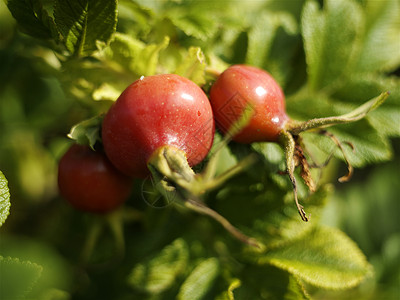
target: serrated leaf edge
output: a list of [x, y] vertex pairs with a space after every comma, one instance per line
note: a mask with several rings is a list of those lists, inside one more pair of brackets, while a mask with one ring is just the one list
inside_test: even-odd
[[38, 281], [41, 276], [43, 271], [43, 267], [40, 265], [36, 263], [29, 261], [22, 261], [18, 258], [14, 258], [9, 256], [5, 257], [4, 257], [0, 255], [0, 262], [10, 263], [15, 264], [24, 265], [30, 268], [36, 268], [38, 271], [36, 277], [32, 280], [30, 284], [26, 289], [26, 290], [21, 293], [21, 298], [22, 298], [30, 292]]

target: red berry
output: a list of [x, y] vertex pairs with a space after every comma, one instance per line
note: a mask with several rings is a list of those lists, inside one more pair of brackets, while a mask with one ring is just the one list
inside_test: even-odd
[[152, 76], [143, 77], [130, 85], [120, 96], [107, 113], [103, 122], [102, 129], [103, 144], [107, 155], [113, 164], [124, 173], [136, 177], [145, 177], [149, 172], [146, 164], [154, 151], [163, 146], [173, 146], [185, 152], [189, 165], [193, 166], [202, 161], [211, 147], [214, 134], [214, 121], [211, 106], [208, 99], [202, 90], [193, 82], [180, 76], [172, 74], [164, 74]]
[[215, 119], [220, 129], [226, 133], [230, 128], [241, 116], [245, 108], [250, 105], [249, 109], [253, 110], [253, 115], [246, 127], [233, 137], [234, 141], [242, 143], [248, 143], [264, 141], [277, 142], [280, 134], [289, 118], [285, 111], [285, 106], [284, 95], [279, 85], [269, 73], [255, 67], [243, 65], [234, 65], [225, 70], [217, 79], [210, 90], [210, 101], [213, 108]]
[[131, 192], [132, 180], [128, 177], [117, 170], [111, 163], [102, 151], [92, 151], [89, 147], [75, 144], [73, 144], [60, 160], [58, 172], [58, 184], [60, 193], [71, 205], [79, 210], [96, 213], [104, 213], [112, 211], [124, 202], [129, 196]]

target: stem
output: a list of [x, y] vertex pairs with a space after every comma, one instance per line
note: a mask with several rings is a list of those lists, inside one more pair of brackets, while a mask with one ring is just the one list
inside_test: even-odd
[[103, 227], [99, 220], [98, 219], [94, 219], [89, 229], [89, 231], [86, 238], [85, 244], [82, 251], [81, 256], [81, 260], [83, 264], [87, 264], [88, 261], [93, 252], [93, 250], [97, 242]]
[[223, 147], [218, 147], [218, 148], [212, 155], [204, 169], [201, 175], [203, 180], [207, 182], [208, 181], [213, 179], [216, 173], [218, 163], [222, 148]]
[[365, 103], [349, 113], [340, 116], [336, 116], [323, 118], [317, 118], [313, 119], [303, 122], [296, 122], [288, 123], [288, 128], [285, 129], [294, 135], [298, 135], [300, 133], [311, 129], [320, 128], [320, 129], [328, 127], [339, 124], [354, 122], [359, 120], [363, 118], [371, 111], [375, 109], [379, 106], [386, 100], [390, 93], [388, 92], [383, 92], [378, 96]]
[[113, 212], [106, 216], [106, 219], [113, 235], [115, 241], [116, 249], [116, 256], [120, 258], [124, 257], [125, 249], [125, 242], [123, 226], [123, 212], [122, 210], [118, 210]]
[[206, 67], [205, 70], [206, 75], [210, 77], [215, 80], [219, 77], [222, 72], [216, 69], [208, 67]]
[[186, 207], [197, 212], [202, 214], [207, 215], [212, 218], [218, 222], [230, 233], [237, 239], [242, 242], [254, 247], [261, 249], [264, 247], [256, 240], [247, 236], [240, 231], [235, 227], [225, 218], [199, 201], [196, 201], [191, 199], [187, 199], [184, 203]]
[[250, 154], [250, 155], [246, 157], [238, 163], [217, 177], [212, 179], [206, 180], [203, 185], [203, 189], [205, 190], [209, 190], [214, 189], [220, 186], [226, 181], [240, 172], [256, 161], [256, 155], [252, 154]]
[[296, 143], [291, 133], [283, 130], [280, 137], [285, 151], [287, 170], [289, 177], [293, 187], [294, 197], [296, 206], [301, 217], [303, 221], [307, 222], [308, 218], [306, 214], [302, 205], [300, 205], [298, 201], [297, 184], [294, 174], [295, 166], [294, 156]]
[[245, 107], [242, 114], [239, 119], [234, 122], [229, 129], [222, 139], [217, 145], [214, 150], [214, 152], [209, 161], [205, 169], [202, 177], [206, 180], [213, 178], [220, 153], [225, 146], [231, 141], [233, 136], [240, 132], [248, 123], [253, 115], [254, 111], [252, 106], [249, 102]]
[[123, 220], [126, 222], [132, 222], [139, 221], [143, 220], [144, 216], [143, 212], [140, 211], [136, 209], [128, 207], [124, 207], [123, 212]]

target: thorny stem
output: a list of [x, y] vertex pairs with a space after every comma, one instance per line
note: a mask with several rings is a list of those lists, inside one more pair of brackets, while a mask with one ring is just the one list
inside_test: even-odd
[[307, 222], [309, 220], [304, 210], [304, 207], [299, 203], [298, 198], [297, 187], [297, 183], [294, 174], [295, 166], [294, 157], [296, 144], [292, 134], [286, 131], [283, 131], [280, 136], [283, 146], [285, 150], [286, 162], [288, 174], [293, 187], [294, 197], [295, 203], [299, 213], [303, 221]]
[[219, 77], [222, 72], [216, 69], [208, 67], [206, 67], [205, 70], [206, 75], [207, 75], [215, 80]]
[[249, 237], [244, 234], [235, 227], [224, 217], [208, 207], [198, 200], [194, 200], [190, 198], [184, 201], [185, 206], [197, 212], [208, 216], [212, 218], [218, 222], [230, 233], [237, 239], [242, 242], [249, 245], [260, 249], [264, 247], [255, 239]]
[[302, 132], [313, 129], [320, 129], [328, 127], [339, 124], [354, 122], [359, 120], [363, 118], [371, 111], [375, 109], [383, 103], [389, 95], [389, 92], [383, 92], [378, 96], [365, 103], [349, 113], [343, 115], [323, 118], [317, 118], [313, 119], [303, 122], [288, 122], [288, 128], [285, 129], [294, 135], [297, 135]]
[[[120, 209], [117, 209], [101, 217], [96, 216], [93, 220], [88, 232], [86, 240], [81, 255], [81, 260], [82, 264], [87, 265], [91, 257], [93, 250], [97, 243], [104, 229], [105, 224], [109, 228], [114, 239], [115, 245], [115, 254], [112, 255], [108, 261], [94, 265], [90, 265], [89, 267], [105, 267], [113, 263], [117, 260], [119, 260], [123, 258], [125, 251], [125, 240], [123, 230], [124, 214], [124, 210]], [[142, 217], [136, 214], [135, 219]]]
[[[244, 109], [242, 114], [239, 119], [234, 122], [226, 133], [222, 139], [213, 150], [212, 155], [207, 165], [201, 175], [206, 184], [208, 180], [212, 180], [215, 174], [216, 168], [220, 154], [222, 149], [227, 146], [234, 136], [239, 132], [247, 125], [254, 113], [254, 109], [251, 104], [247, 104]], [[243, 169], [242, 165], [250, 164], [248, 160], [247, 162], [241, 163], [234, 167], [238, 171], [230, 172], [231, 176], [220, 175], [225, 177], [224, 181], [236, 174]], [[218, 180], [222, 184], [222, 180]]]
[[123, 226], [123, 218], [122, 211], [120, 210], [116, 210], [107, 215], [107, 221], [115, 241], [116, 249], [116, 256], [121, 258], [124, 256], [125, 252], [125, 242]]
[[[344, 115], [322, 118], [317, 118], [302, 122], [292, 120], [286, 124], [285, 129], [281, 132], [280, 140], [285, 150], [287, 170], [291, 183], [292, 182], [295, 201], [298, 211], [303, 221], [308, 221], [308, 218], [304, 210], [303, 206], [299, 204], [298, 199], [296, 178], [295, 180], [294, 171], [296, 166], [295, 159], [305, 159], [301, 147], [296, 149], [297, 144], [295, 139], [300, 133], [314, 129], [318, 129], [320, 134], [330, 137], [341, 151], [348, 168], [348, 174], [339, 178], [339, 182], [344, 182], [349, 180], [353, 173], [353, 168], [350, 163], [339, 140], [333, 135], [322, 129], [330, 126], [358, 121], [366, 116], [370, 112], [378, 107], [386, 100], [390, 93], [388, 92], [383, 92], [378, 96], [361, 105], [352, 111]], [[309, 167], [300, 161], [303, 169], [302, 171], [306, 173], [309, 171], [305, 169]], [[353, 144], [348, 143], [353, 149], [354, 150]], [[306, 184], [310, 187], [310, 186], [306, 180]], [[307, 179], [308, 174], [305, 174]]]
[[83, 249], [81, 253], [81, 262], [86, 265], [88, 261], [93, 252], [93, 250], [96, 245], [101, 232], [103, 228], [103, 226], [98, 219], [94, 219], [91, 225], [90, 226]]
[[241, 172], [244, 169], [255, 162], [257, 156], [253, 155], [249, 155], [242, 160], [231, 168], [226, 171], [217, 177], [213, 178], [210, 179], [199, 183], [203, 186], [203, 190], [211, 190], [220, 186], [226, 181], [230, 178]]
[[[204, 177], [200, 174], [196, 175], [188, 164], [184, 152], [174, 147], [167, 146], [157, 149], [149, 161], [148, 166], [155, 179], [165, 183], [169, 182], [173, 184], [172, 188], [179, 192], [184, 206], [199, 213], [209, 216], [218, 222], [234, 237], [244, 243], [262, 249], [262, 245], [252, 238], [245, 235], [235, 227], [225, 218], [207, 206], [197, 197], [207, 190], [218, 187], [224, 182], [242, 170], [250, 164], [254, 162], [255, 156], [250, 156], [238, 163], [238, 164], [217, 177], [214, 177], [215, 170], [212, 168], [207, 170]], [[161, 188], [160, 192], [164, 195], [170, 190], [163, 185], [156, 185]], [[217, 149], [216, 156], [221, 151], [222, 147]], [[224, 143], [227, 143], [227, 138]]]

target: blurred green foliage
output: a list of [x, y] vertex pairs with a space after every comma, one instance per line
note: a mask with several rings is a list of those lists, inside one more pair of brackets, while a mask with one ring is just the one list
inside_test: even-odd
[[[11, 298], [24, 294], [30, 299], [212, 299], [395, 299], [400, 298], [400, 223], [399, 219], [400, 113], [400, 30], [398, 1], [341, 0], [313, 1], [138, 1], [122, 0], [118, 2], [118, 24], [115, 13], [97, 19], [105, 10], [115, 12], [116, 1], [106, 1], [107, 5], [94, 7], [87, 15], [91, 30], [83, 45], [75, 37], [87, 34], [82, 28], [82, 12], [72, 11], [60, 0], [53, 12], [52, 1], [8, 0], [9, 8], [32, 9], [32, 14], [11, 14], [4, 1], [0, 1], [0, 169], [7, 179], [11, 195], [11, 213], [0, 230], [0, 295]], [[300, 120], [346, 112], [383, 91], [390, 90], [392, 94], [383, 106], [359, 123], [339, 126], [331, 131], [340, 139], [351, 141], [356, 147], [356, 153], [349, 152], [351, 162], [357, 167], [353, 180], [345, 184], [331, 184], [338, 175], [346, 172], [342, 162], [334, 160], [323, 170], [319, 189], [310, 198], [302, 185], [299, 191], [312, 218], [311, 225], [301, 222], [293, 204], [290, 182], [277, 172], [284, 170], [283, 151], [274, 144], [231, 145], [222, 152], [218, 167], [221, 173], [249, 153], [256, 153], [260, 161], [243, 174], [234, 178], [225, 186], [207, 195], [207, 203], [246, 233], [263, 241], [269, 251], [260, 254], [239, 244], [213, 221], [172, 205], [159, 209], [147, 206], [141, 195], [143, 182], [136, 181], [132, 196], [120, 213], [125, 222], [125, 257], [114, 257], [115, 245], [111, 230], [103, 230], [88, 265], [81, 262], [81, 253], [90, 238], [90, 233], [99, 218], [74, 211], [62, 201], [57, 192], [57, 162], [70, 143], [67, 134], [74, 125], [106, 111], [110, 104], [129, 83], [143, 75], [172, 72], [186, 76], [207, 89], [211, 81], [205, 74], [206, 67], [219, 72], [233, 63], [248, 63], [268, 70], [281, 84], [287, 96], [287, 109], [290, 116]], [[320, 161], [335, 148], [325, 138], [308, 133], [303, 138]], [[95, 140], [95, 135], [82, 126], [75, 133]], [[67, 10], [74, 19], [73, 23], [63, 18]], [[346, 290], [330, 292], [321, 288]]]

